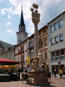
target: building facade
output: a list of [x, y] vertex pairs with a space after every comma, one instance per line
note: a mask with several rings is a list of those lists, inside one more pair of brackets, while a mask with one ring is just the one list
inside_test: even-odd
[[24, 60], [27, 61], [27, 57], [30, 57], [32, 59], [34, 55], [33, 54], [33, 41], [34, 43], [33, 38], [33, 34], [32, 36], [27, 38], [27, 40], [25, 40], [24, 47]]
[[[30, 65], [32, 60], [33, 60], [34, 56], [34, 34], [32, 35], [24, 40], [24, 41], [19, 44], [18, 43], [15, 47], [15, 57], [16, 61], [20, 62], [20, 66], [26, 64], [27, 64], [27, 58], [30, 57]], [[39, 43], [39, 49], [40, 57], [39, 55], [40, 64], [43, 64], [45, 62], [48, 66], [49, 68], [49, 63], [48, 50], [48, 28], [49, 27], [45, 26], [38, 31], [39, 35], [38, 37]], [[21, 50], [21, 48], [22, 48], [22, 49]]]
[[10, 50], [3, 52], [0, 54], [0, 58], [8, 59], [15, 60], [14, 49], [10, 49]]
[[50, 70], [53, 74], [54, 68], [56, 68], [58, 72], [60, 67], [61, 69], [61, 67], [64, 68], [65, 66], [65, 12], [62, 13], [54, 19], [48, 23], [48, 43], [49, 51], [50, 65]]
[[24, 47], [23, 43], [21, 43], [15, 46], [15, 60], [19, 62], [19, 64], [17, 66], [21, 68], [22, 64], [23, 66], [24, 60]]
[[47, 25], [45, 26], [39, 30], [39, 47], [40, 59], [40, 64], [43, 64], [45, 61], [46, 64], [46, 66], [47, 64], [49, 68], [49, 63], [48, 50], [48, 29]]
[[4, 58], [8, 59], [15, 60], [14, 50], [14, 46], [10, 44], [0, 40], [0, 58]]

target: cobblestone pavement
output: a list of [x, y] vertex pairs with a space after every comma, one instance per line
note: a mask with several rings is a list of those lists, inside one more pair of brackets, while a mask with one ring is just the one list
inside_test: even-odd
[[64, 76], [61, 80], [58, 76], [56, 79], [52, 77], [51, 81], [52, 81], [51, 85], [53, 86], [50, 87], [65, 87], [65, 78]]
[[[24, 81], [12, 81], [10, 82], [0, 82], [0, 87], [37, 87], [35, 86], [34, 86], [26, 84], [26, 82]], [[55, 78], [52, 77], [51, 81], [52, 80], [51, 86], [48, 87], [65, 87], [65, 78], [63, 79], [59, 79], [59, 77], [55, 79]]]
[[[11, 81], [9, 82], [0, 82], [0, 87], [34, 87], [31, 85], [26, 84], [26, 82], [24, 81]], [[36, 86], [35, 85], [35, 87], [36, 87]]]

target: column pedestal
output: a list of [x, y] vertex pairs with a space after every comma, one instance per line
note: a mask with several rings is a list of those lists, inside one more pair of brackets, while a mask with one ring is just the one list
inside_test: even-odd
[[30, 71], [32, 72], [28, 72], [29, 77], [28, 82], [28, 83], [39, 86], [49, 86], [50, 85], [48, 81], [48, 77], [47, 72], [43, 71], [44, 72], [39, 71], [35, 72], [37, 71]]

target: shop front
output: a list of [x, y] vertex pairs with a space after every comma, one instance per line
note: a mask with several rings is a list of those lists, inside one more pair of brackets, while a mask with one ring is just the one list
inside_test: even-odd
[[64, 64], [60, 64], [62, 65], [52, 65], [52, 75], [54, 73], [54, 69], [56, 69], [57, 73], [58, 74], [59, 74], [59, 70], [60, 68], [64, 69]]

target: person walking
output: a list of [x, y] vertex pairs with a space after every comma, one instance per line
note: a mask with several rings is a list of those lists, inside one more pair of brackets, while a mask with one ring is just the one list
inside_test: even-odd
[[62, 78], [63, 70], [61, 68], [59, 71], [60, 78]]
[[51, 72], [48, 72], [48, 81], [51, 82]]
[[56, 67], [54, 70], [54, 76], [56, 79], [56, 73], [57, 75]]

